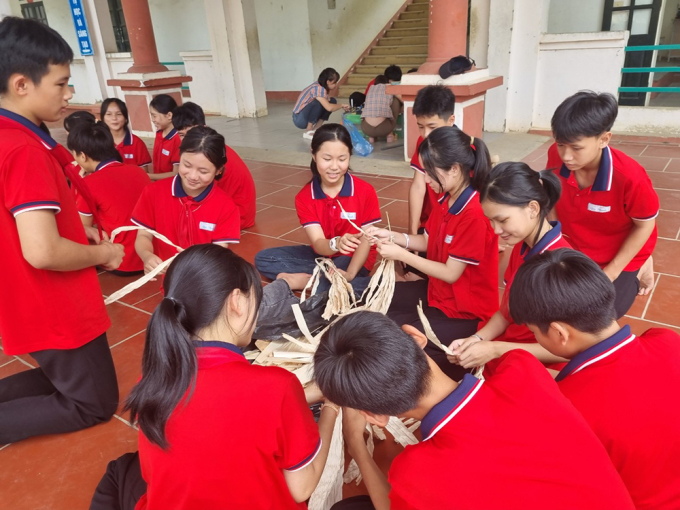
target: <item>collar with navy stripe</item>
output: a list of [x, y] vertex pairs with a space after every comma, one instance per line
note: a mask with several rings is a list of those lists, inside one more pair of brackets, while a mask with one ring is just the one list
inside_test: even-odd
[[39, 138], [48, 149], [52, 149], [58, 145], [56, 141], [40, 126], [38, 126], [26, 118], [13, 112], [0, 108], [0, 116], [2, 116], [18, 123], [30, 130]]
[[217, 348], [224, 349], [233, 353], [237, 354], [245, 359], [243, 352], [236, 346], [232, 344], [227, 342], [217, 341], [202, 341], [194, 340], [193, 343], [195, 347], [200, 348]]
[[98, 164], [95, 169], [95, 172], [114, 164], [119, 163], [120, 163], [118, 160], [114, 159], [109, 159]]
[[423, 441], [430, 439], [456, 415], [461, 411], [474, 396], [480, 388], [484, 381], [477, 378], [470, 374], [466, 374], [456, 389], [440, 402], [431, 409], [422, 420], [421, 425], [421, 430]]
[[[448, 211], [449, 214], [457, 215], [461, 213], [472, 199], [477, 193], [471, 186], [467, 186], [461, 193], [451, 206]], [[450, 195], [447, 191], [439, 200], [439, 203], [442, 204], [449, 199]]]
[[129, 128], [125, 126], [125, 135], [123, 141], [123, 146], [131, 146], [133, 143], [133, 137], [131, 132]]
[[616, 333], [610, 337], [598, 343], [579, 353], [560, 371], [555, 380], [558, 382], [564, 379], [568, 376], [574, 374], [591, 365], [609, 356], [621, 348], [635, 340], [636, 336], [631, 333], [630, 326], [626, 325]]
[[558, 220], [553, 222], [549, 222], [552, 227], [552, 229], [545, 233], [541, 239], [536, 244], [533, 248], [529, 248], [526, 242], [523, 243], [520, 252], [520, 254], [526, 262], [527, 261], [536, 255], [541, 254], [548, 250], [556, 243], [562, 239], [561, 223]]
[[[178, 133], [176, 129], [174, 127], [164, 138], [164, 140], [169, 140], [173, 138]], [[158, 130], [157, 133], [160, 133], [162, 136], [162, 130]]]
[[[591, 187], [591, 191], [610, 191], [611, 189], [613, 174], [613, 160], [610, 147], [606, 146], [603, 150], [597, 175], [593, 184]], [[560, 170], [560, 174], [564, 179], [569, 179], [572, 174], [572, 172], [563, 164]]]
[[[174, 197], [182, 198], [188, 196], [184, 189], [183, 190], [181, 179], [179, 175], [175, 175], [173, 179], [172, 193]], [[214, 185], [214, 180], [202, 193], [195, 197], [192, 197], [194, 202], [199, 202], [203, 200], [208, 196]]]
[[[348, 171], [344, 177], [343, 185], [340, 191], [337, 196], [340, 197], [347, 197], [354, 196], [354, 184], [352, 176]], [[312, 199], [324, 199], [328, 198], [321, 188], [321, 181], [319, 176], [315, 176], [312, 180]]]

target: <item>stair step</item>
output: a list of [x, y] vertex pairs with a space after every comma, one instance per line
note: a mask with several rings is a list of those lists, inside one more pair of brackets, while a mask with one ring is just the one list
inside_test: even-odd
[[362, 60], [361, 65], [374, 65], [382, 67], [383, 72], [386, 66], [393, 64], [396, 64], [401, 66], [403, 71], [408, 66], [416, 67], [425, 62], [427, 55], [426, 53], [419, 55], [368, 55]]
[[387, 37], [387, 36], [380, 38], [377, 44], [379, 46], [401, 46], [424, 45], [428, 45], [428, 35], [413, 35], [405, 37]]
[[371, 75], [353, 74], [348, 77], [347, 85], [351, 85], [365, 88], [371, 80], [375, 78], [376, 75]]
[[413, 12], [403, 12], [399, 17], [399, 21], [412, 20], [423, 20], [428, 21], [428, 13], [425, 11], [422, 12], [418, 11]]
[[429, 10], [429, 3], [412, 3], [411, 5], [407, 6], [406, 11], [407, 12], [428, 12]]
[[384, 37], [398, 37], [421, 36], [428, 36], [428, 27], [416, 27], [414, 28], [404, 28], [400, 29], [392, 28], [389, 29], [385, 32]]
[[428, 21], [427, 17], [422, 19], [415, 19], [417, 20], [411, 19], [401, 19], [394, 21], [391, 28], [396, 29], [411, 28], [424, 27], [428, 28]]
[[384, 55], [426, 55], [428, 50], [428, 44], [422, 45], [398, 46], [375, 46], [370, 53], [371, 56]]

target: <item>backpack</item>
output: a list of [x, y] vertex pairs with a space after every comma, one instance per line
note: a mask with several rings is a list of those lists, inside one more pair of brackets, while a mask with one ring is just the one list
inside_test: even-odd
[[473, 65], [476, 65], [475, 61], [463, 55], [459, 55], [444, 63], [439, 70], [439, 74], [442, 79], [446, 79], [454, 75], [462, 74], [471, 69]]

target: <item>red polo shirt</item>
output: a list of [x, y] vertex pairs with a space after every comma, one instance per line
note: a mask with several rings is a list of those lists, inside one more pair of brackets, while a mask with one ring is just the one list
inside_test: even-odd
[[240, 215], [240, 225], [241, 229], [252, 227], [255, 221], [256, 209], [256, 191], [253, 178], [247, 166], [235, 151], [228, 146], [225, 146], [227, 161], [224, 172], [220, 179], [216, 181], [218, 186], [230, 196], [239, 209]]
[[149, 151], [145, 143], [138, 137], [130, 132], [130, 130], [126, 128], [126, 133], [123, 141], [115, 147], [121, 155], [125, 164], [140, 166], [149, 165], [152, 161]]
[[27, 119], [0, 108], [0, 226], [3, 236], [3, 246], [0, 252], [0, 279], [2, 286], [0, 293], [0, 330], [4, 352], [10, 356], [48, 349], [74, 349], [82, 346], [104, 333], [110, 326], [96, 272], [93, 267], [75, 271], [53, 271], [36, 269], [24, 259], [15, 218], [24, 212], [45, 209], [53, 212], [60, 237], [88, 246], [82, 223], [62, 168], [51, 152], [59, 145], [51, 137]]
[[[632, 501], [602, 445], [585, 421], [560, 391], [543, 366], [529, 353], [517, 349], [502, 356], [493, 374], [483, 382], [468, 374], [451, 394], [430, 410], [421, 422], [422, 442], [405, 448], [404, 452], [394, 459], [389, 473], [391, 508], [395, 510], [406, 509], [438, 509], [571, 510], [634, 509]], [[459, 467], [453, 470], [452, 463], [457, 460]]]
[[153, 173], [165, 173], [173, 171], [173, 165], [179, 164], [180, 158], [179, 150], [181, 143], [177, 130], [173, 128], [164, 138], [161, 130], [157, 131], [153, 149]]
[[307, 505], [294, 503], [284, 477], [284, 471], [298, 471], [313, 461], [321, 447], [318, 428], [306, 403], [302, 386], [293, 374], [281, 368], [250, 365], [238, 348], [230, 344], [214, 342], [197, 342], [198, 368], [194, 389], [188, 401], [181, 402], [166, 424], [166, 436], [170, 446], [166, 451], [148, 441], [140, 429], [139, 450], [142, 474], [148, 485], [147, 492], [137, 504], [135, 510], [290, 509], [304, 509]]
[[668, 329], [653, 328], [638, 337], [631, 333], [629, 326], [624, 326], [619, 332], [575, 356], [556, 378], [559, 388], [581, 413], [603, 443], [629, 491], [637, 509], [680, 509], [680, 408], [677, 404], [677, 390], [680, 386], [680, 336]]
[[[381, 220], [380, 208], [376, 192], [370, 184], [352, 175], [348, 171], [345, 175], [342, 188], [335, 199], [328, 197], [322, 190], [319, 177], [315, 177], [296, 195], [295, 206], [301, 225], [306, 228], [311, 225], [319, 225], [323, 230], [324, 236], [328, 239], [348, 233], [357, 234], [356, 229], [346, 220], [351, 220], [357, 225], [364, 228]], [[364, 265], [369, 271], [373, 268], [377, 254], [375, 247], [371, 247], [368, 257]], [[342, 204], [347, 216], [342, 211], [338, 203]], [[333, 257], [340, 255], [338, 251]]]
[[[574, 175], [561, 161], [556, 144], [552, 144], [548, 152], [547, 168], [554, 168], [562, 183], [562, 194], [555, 208], [557, 214], [563, 226], [563, 232], [574, 248], [586, 254], [603, 268], [615, 257], [634, 225], [633, 220], [646, 221], [655, 219], [659, 211], [659, 200], [645, 169], [634, 160], [622, 152], [607, 146], [603, 150], [599, 169], [593, 185], [580, 191]], [[624, 271], [637, 271], [652, 254], [657, 238], [656, 226], [653, 232], [641, 250], [624, 269]]]
[[[426, 193], [423, 199], [423, 205], [420, 218], [420, 226], [424, 227], [433, 209], [438, 203], [438, 195], [433, 191], [431, 187], [426, 185]], [[421, 135], [417, 141], [416, 149], [412, 157], [410, 165], [413, 170], [423, 175], [427, 172], [420, 166], [419, 151], [419, 147], [424, 139]]]
[[[198, 244], [213, 243], [238, 243], [240, 239], [239, 214], [238, 209], [229, 196], [212, 183], [198, 196], [194, 198], [187, 195], [182, 186], [180, 175], [160, 180], [146, 187], [132, 213], [131, 221], [138, 225], [158, 232], [180, 247], [185, 248]], [[176, 249], [154, 238], [154, 253], [164, 260], [176, 254]]]
[[572, 248], [563, 236], [560, 222], [551, 222], [553, 228], [544, 234], [532, 249], [525, 242], [514, 245], [504, 276], [505, 287], [500, 306], [500, 311], [506, 320], [510, 322], [504, 333], [494, 340], [501, 341], [524, 343], [536, 343], [535, 335], [524, 325], [515, 324], [509, 312], [509, 302], [510, 288], [516, 274], [522, 264], [538, 254], [563, 248]]
[[428, 236], [427, 259], [446, 264], [450, 258], [467, 265], [461, 276], [452, 285], [430, 276], [428, 287], [428, 304], [439, 309], [451, 318], [488, 320], [497, 310], [498, 294], [498, 245], [497, 238], [482, 210], [478, 193], [468, 186], [455, 201], [451, 207], [448, 206], [449, 194], [445, 194], [432, 211], [424, 231]]
[[[147, 173], [138, 166], [123, 164], [114, 160], [99, 163], [95, 171], [84, 178], [96, 203], [102, 228], [109, 236], [116, 228], [130, 224], [132, 212], [144, 189], [151, 182]], [[114, 241], [125, 246], [125, 256], [121, 265], [117, 270], [130, 272], [143, 270], [143, 263], [136, 253], [134, 246], [137, 232], [121, 232]], [[78, 195], [76, 199], [76, 205], [80, 214], [86, 216], [92, 216], [90, 209], [82, 196]]]

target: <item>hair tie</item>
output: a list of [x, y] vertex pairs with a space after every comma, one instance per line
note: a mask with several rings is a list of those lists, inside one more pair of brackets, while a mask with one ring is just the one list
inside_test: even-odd
[[475, 150], [476, 152], [476, 146], [475, 148], [474, 142], [475, 138], [472, 136], [470, 138], [470, 146], [474, 152]]
[[174, 298], [169, 296], [164, 296], [166, 297], [162, 298], [171, 301], [173, 304], [173, 306], [177, 305], [178, 303]]

